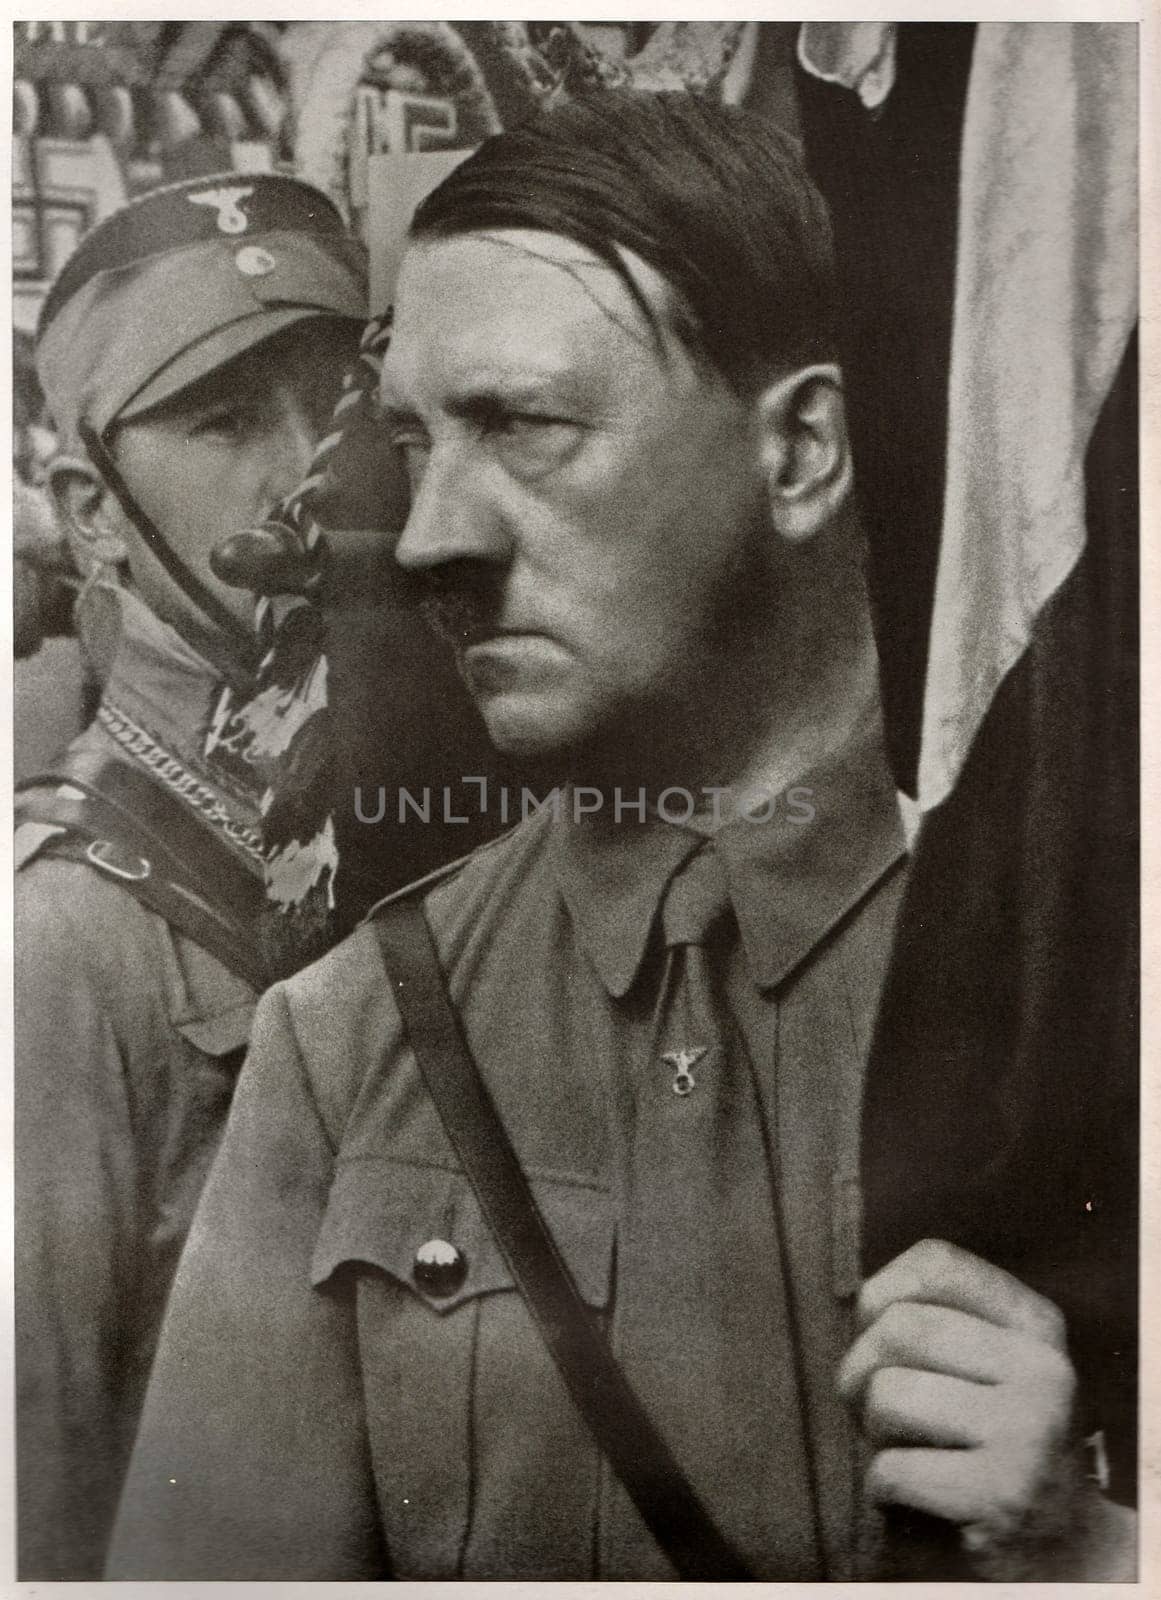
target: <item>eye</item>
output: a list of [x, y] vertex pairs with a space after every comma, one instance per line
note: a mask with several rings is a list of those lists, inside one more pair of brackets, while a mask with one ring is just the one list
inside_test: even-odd
[[210, 442], [233, 442], [246, 437], [260, 425], [258, 404], [236, 400], [221, 402], [196, 415], [191, 421], [189, 428], [190, 436]]
[[424, 472], [430, 448], [430, 440], [425, 428], [415, 419], [394, 418], [389, 415], [382, 417], [386, 442], [403, 460], [412, 495], [416, 493]]
[[535, 434], [555, 428], [569, 426], [567, 419], [547, 414], [523, 412], [498, 413], [492, 425], [494, 431], [511, 434], [517, 436], [524, 434]]
[[579, 425], [570, 418], [556, 414], [524, 411], [497, 411], [487, 422], [484, 432], [497, 439], [518, 465], [532, 471], [545, 470], [562, 463], [569, 458], [579, 443], [582, 431]]
[[387, 436], [391, 447], [405, 452], [416, 449], [428, 449], [429, 442], [426, 432], [418, 423], [390, 423], [387, 428]]

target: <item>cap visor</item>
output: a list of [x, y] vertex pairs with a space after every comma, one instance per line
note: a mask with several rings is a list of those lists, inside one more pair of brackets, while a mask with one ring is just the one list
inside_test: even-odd
[[259, 344], [297, 322], [321, 316], [340, 318], [342, 314], [320, 308], [299, 306], [262, 309], [213, 331], [179, 353], [121, 408], [113, 420], [118, 423], [133, 419], [165, 402]]

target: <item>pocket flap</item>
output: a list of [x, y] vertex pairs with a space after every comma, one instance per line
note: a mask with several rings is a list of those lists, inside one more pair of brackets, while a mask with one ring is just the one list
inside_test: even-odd
[[[380, 1269], [442, 1314], [477, 1295], [514, 1288], [514, 1280], [489, 1230], [470, 1184], [460, 1171], [390, 1161], [360, 1159], [338, 1165], [312, 1259], [311, 1280], [316, 1287], [326, 1282], [343, 1263], [359, 1263]], [[532, 1177], [531, 1185], [538, 1207], [585, 1300], [596, 1308], [606, 1306], [609, 1297], [615, 1229], [611, 1199], [607, 1192], [565, 1179]], [[421, 1268], [417, 1282], [417, 1261], [434, 1257], [452, 1262], [437, 1288], [427, 1287]]]

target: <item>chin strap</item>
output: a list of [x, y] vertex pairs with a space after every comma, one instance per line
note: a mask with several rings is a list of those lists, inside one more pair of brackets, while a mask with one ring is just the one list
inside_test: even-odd
[[[89, 423], [83, 420], [77, 425], [80, 438], [94, 466], [126, 516], [171, 578], [211, 625], [210, 636], [198, 642], [198, 649], [221, 673], [226, 680], [240, 690], [248, 688], [257, 662], [259, 646], [256, 638], [178, 556], [134, 499], [108, 448]], [[231, 641], [228, 648], [220, 639]]]

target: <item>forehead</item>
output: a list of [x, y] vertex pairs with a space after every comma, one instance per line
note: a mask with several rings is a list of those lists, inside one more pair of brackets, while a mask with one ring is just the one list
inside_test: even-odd
[[530, 230], [498, 230], [412, 243], [405, 255], [396, 290], [394, 330], [383, 373], [384, 392], [413, 394], [518, 373], [526, 376], [596, 373], [611, 366], [627, 375], [668, 368], [680, 350], [668, 330], [669, 288], [657, 272], [626, 252], [626, 263], [657, 319], [661, 341], [619, 276], [587, 248], [563, 236]]

